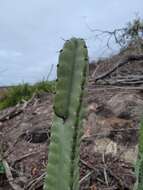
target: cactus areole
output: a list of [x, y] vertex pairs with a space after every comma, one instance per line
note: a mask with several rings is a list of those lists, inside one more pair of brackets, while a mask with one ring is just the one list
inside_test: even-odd
[[87, 70], [88, 64], [88, 54], [86, 45], [83, 39], [72, 38], [72, 39], [66, 41], [63, 48], [60, 52], [59, 59], [59, 63], [57, 67], [57, 79], [56, 94], [54, 100], [54, 112], [53, 123], [51, 133], [51, 140], [49, 148], [48, 163], [46, 170], [46, 176], [44, 182], [44, 190], [79, 190], [79, 169], [78, 165], [79, 161], [79, 154], [80, 138], [82, 134], [82, 129], [83, 107], [83, 103], [84, 89], [86, 81]]

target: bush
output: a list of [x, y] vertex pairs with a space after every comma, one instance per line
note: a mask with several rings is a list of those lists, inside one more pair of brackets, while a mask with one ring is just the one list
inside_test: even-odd
[[16, 105], [17, 103], [21, 103], [23, 99], [24, 100], [27, 100], [31, 98], [33, 94], [34, 93], [45, 92], [54, 93], [55, 89], [55, 82], [53, 81], [43, 81], [45, 80], [38, 82], [37, 83], [33, 85], [29, 85], [28, 83], [20, 84], [17, 86], [10, 87], [5, 94], [3, 98], [0, 103], [0, 109], [3, 109], [12, 106]]

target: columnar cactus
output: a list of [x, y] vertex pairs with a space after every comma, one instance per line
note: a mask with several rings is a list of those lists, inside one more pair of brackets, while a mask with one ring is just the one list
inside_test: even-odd
[[53, 124], [51, 134], [51, 141], [49, 149], [48, 161], [47, 172], [45, 179], [44, 186], [44, 190], [79, 190], [79, 183], [78, 185], [79, 178], [79, 170], [78, 166], [79, 158], [79, 147], [82, 128], [81, 126], [83, 114], [83, 102], [84, 88], [86, 80], [88, 57], [87, 48], [85, 43], [83, 39], [72, 38], [71, 40], [67, 40], [64, 45], [63, 49], [60, 51], [59, 62], [57, 69], [57, 84], [56, 93], [54, 101], [54, 113]]
[[135, 166], [136, 178], [136, 182], [134, 188], [134, 190], [143, 190], [143, 120], [142, 120], [140, 125], [139, 134], [139, 143], [138, 154], [138, 158]]

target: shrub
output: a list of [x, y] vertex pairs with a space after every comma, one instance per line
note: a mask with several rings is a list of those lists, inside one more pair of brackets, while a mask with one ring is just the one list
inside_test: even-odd
[[27, 100], [31, 98], [33, 94], [33, 93], [37, 93], [42, 91], [45, 92], [54, 93], [55, 91], [55, 81], [43, 81], [45, 80], [38, 82], [37, 83], [33, 85], [29, 85], [28, 83], [20, 84], [16, 86], [11, 87], [8, 89], [0, 103], [0, 109], [3, 109], [12, 106], [16, 105], [17, 103], [21, 103], [22, 100]]

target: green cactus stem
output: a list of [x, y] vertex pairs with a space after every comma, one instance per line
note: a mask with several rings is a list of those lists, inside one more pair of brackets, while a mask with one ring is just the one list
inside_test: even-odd
[[135, 165], [136, 181], [134, 188], [134, 190], [143, 190], [143, 118], [140, 124], [139, 135], [139, 144], [138, 153], [138, 157], [137, 161]]
[[46, 171], [46, 175], [44, 185], [44, 190], [79, 190], [79, 185], [78, 183], [79, 179], [79, 169], [78, 165], [79, 161], [79, 151], [80, 139], [82, 132], [82, 120], [84, 111], [83, 110], [83, 103], [84, 89], [86, 81], [87, 70], [88, 62], [88, 57], [87, 48], [85, 43], [83, 39], [72, 38], [71, 40], [66, 41], [61, 52], [60, 50], [59, 63], [57, 69], [57, 82], [56, 93], [54, 101], [54, 115], [52, 128], [51, 133], [51, 141], [49, 149], [48, 162]]

